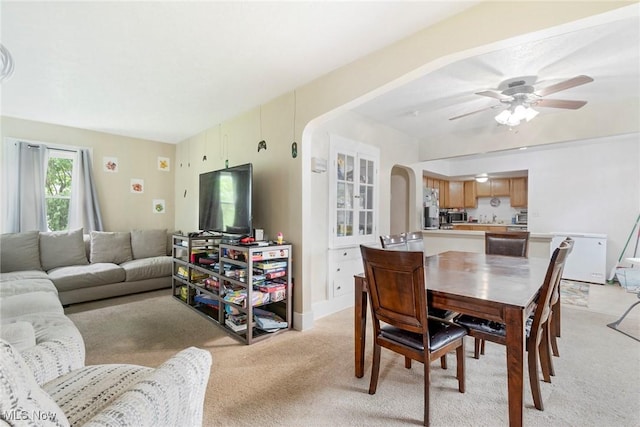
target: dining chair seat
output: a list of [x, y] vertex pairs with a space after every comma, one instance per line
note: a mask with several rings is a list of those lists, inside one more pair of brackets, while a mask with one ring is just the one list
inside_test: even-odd
[[[461, 338], [466, 335], [466, 331], [454, 324], [440, 321], [436, 319], [428, 319], [429, 339], [429, 351], [432, 352]], [[387, 325], [381, 327], [381, 334], [384, 338], [395, 341], [404, 345], [411, 347], [420, 351], [424, 351], [424, 347], [421, 334], [411, 332], [391, 326]]]

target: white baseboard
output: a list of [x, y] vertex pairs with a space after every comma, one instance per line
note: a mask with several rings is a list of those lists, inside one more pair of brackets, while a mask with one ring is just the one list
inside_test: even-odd
[[340, 311], [354, 306], [354, 293], [349, 293], [344, 295], [312, 304], [313, 319], [318, 319]]

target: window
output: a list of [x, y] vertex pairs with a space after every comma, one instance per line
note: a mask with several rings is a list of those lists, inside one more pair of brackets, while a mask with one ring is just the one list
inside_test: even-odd
[[68, 230], [69, 220], [69, 210], [71, 198], [71, 194], [73, 170], [73, 165], [75, 156], [74, 152], [51, 149], [49, 156], [45, 185], [45, 194], [47, 225], [50, 231]]

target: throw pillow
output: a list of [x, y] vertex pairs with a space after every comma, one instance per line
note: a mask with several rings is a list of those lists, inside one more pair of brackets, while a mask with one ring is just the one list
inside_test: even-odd
[[14, 348], [20, 352], [36, 345], [35, 331], [31, 323], [23, 321], [19, 321], [12, 323], [2, 324], [0, 327], [0, 339], [4, 340], [11, 344]]
[[131, 236], [129, 232], [103, 232], [91, 231], [91, 252], [90, 259], [91, 263], [111, 263], [120, 264], [124, 262], [132, 260], [131, 241]]
[[88, 261], [85, 254], [85, 250], [83, 238], [83, 228], [74, 230], [57, 232], [44, 232], [40, 233], [40, 258], [43, 269], [47, 271], [57, 267], [81, 265], [87, 265]]
[[140, 259], [166, 255], [167, 239], [167, 229], [159, 229], [155, 230], [131, 230], [131, 244], [133, 259]]
[[0, 273], [16, 271], [37, 270], [42, 271], [40, 260], [39, 247], [39, 231], [29, 231], [18, 233], [9, 233], [0, 235]]
[[53, 400], [37, 383], [31, 371], [17, 351], [6, 341], [0, 340], [0, 382], [0, 407], [3, 418], [14, 417], [11, 421], [17, 424], [45, 426], [69, 426], [69, 422], [60, 408]]

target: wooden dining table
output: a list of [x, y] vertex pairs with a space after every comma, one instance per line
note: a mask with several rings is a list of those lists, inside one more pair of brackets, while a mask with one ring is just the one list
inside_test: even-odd
[[[506, 354], [509, 421], [509, 426], [521, 426], [523, 421], [523, 401], [524, 385], [523, 378], [525, 354], [525, 322], [534, 309], [536, 299], [544, 280], [549, 261], [544, 258], [525, 258], [456, 251], [451, 251], [425, 257], [425, 280], [429, 305], [433, 307], [457, 312], [500, 322], [506, 324]], [[354, 275], [355, 283], [355, 375], [360, 379], [364, 374], [364, 355], [366, 330], [367, 286], [364, 274]]]

